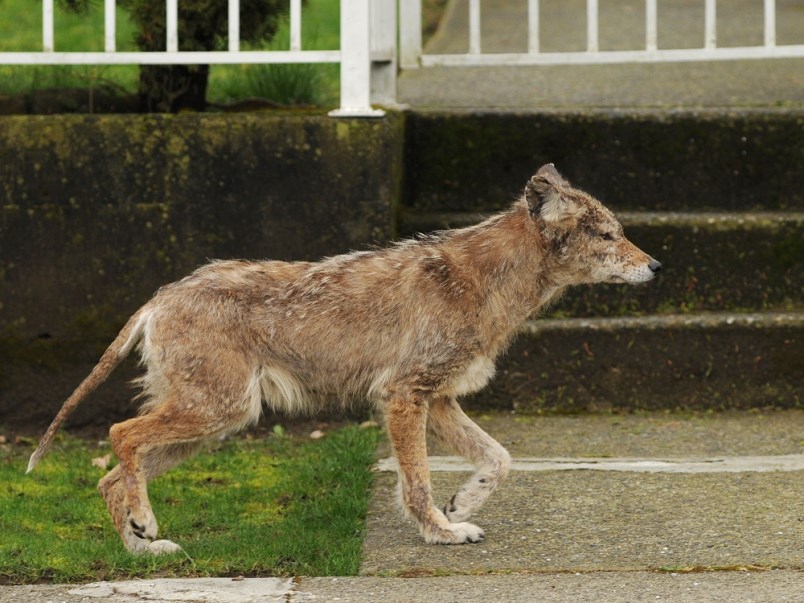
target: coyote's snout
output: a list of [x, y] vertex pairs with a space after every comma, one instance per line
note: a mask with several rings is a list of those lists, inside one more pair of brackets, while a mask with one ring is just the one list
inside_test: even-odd
[[[365, 399], [385, 413], [388, 434], [399, 463], [401, 501], [427, 542], [448, 544], [481, 541], [484, 531], [465, 520], [478, 510], [509, 470], [510, 455], [461, 411], [456, 398], [483, 388], [494, 374], [495, 358], [506, 348], [524, 320], [573, 284], [604, 282], [640, 283], [651, 279], [662, 266], [628, 241], [614, 215], [592, 197], [570, 186], [550, 164], [540, 168], [527, 184], [523, 196], [510, 209], [469, 228], [446, 231], [379, 250], [342, 255], [314, 263], [224, 261], [208, 264], [182, 280], [164, 287], [130, 319], [87, 378], [66, 401], [30, 459], [30, 472], [50, 446], [56, 431], [82, 399], [97, 387], [137, 344], [146, 370], [141, 380], [145, 400], [139, 416], [111, 427], [109, 440], [120, 462], [98, 485], [126, 547], [134, 552], [169, 553], [180, 548], [169, 540], [156, 540], [157, 524], [148, 499], [146, 483], [195, 452], [202, 441], [239, 430], [259, 419], [263, 402], [273, 409], [297, 413]], [[425, 439], [426, 428], [475, 464], [478, 470], [440, 510], [432, 502]]]

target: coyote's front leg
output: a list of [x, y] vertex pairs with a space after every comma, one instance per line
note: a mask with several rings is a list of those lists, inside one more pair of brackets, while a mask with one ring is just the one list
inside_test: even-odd
[[431, 407], [429, 413], [430, 426], [434, 435], [451, 447], [455, 452], [471, 461], [478, 468], [475, 473], [446, 504], [443, 512], [451, 522], [464, 522], [479, 509], [508, 473], [511, 466], [511, 457], [504, 447], [487, 434], [464, 413], [455, 399], [438, 399]]
[[428, 543], [443, 544], [458, 544], [479, 542], [485, 537], [482, 529], [470, 523], [450, 523], [445, 514], [434, 506], [432, 498], [426, 447], [426, 429], [428, 406], [427, 398], [421, 394], [410, 393], [406, 395], [395, 395], [389, 401], [386, 408], [386, 417], [389, 435], [399, 466], [399, 474], [403, 507], [407, 514], [417, 522], [421, 533]]

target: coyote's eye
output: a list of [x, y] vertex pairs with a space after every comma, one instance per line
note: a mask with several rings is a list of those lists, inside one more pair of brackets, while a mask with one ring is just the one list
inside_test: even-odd
[[613, 236], [609, 233], [600, 233], [599, 237], [606, 241], [611, 241], [613, 240]]

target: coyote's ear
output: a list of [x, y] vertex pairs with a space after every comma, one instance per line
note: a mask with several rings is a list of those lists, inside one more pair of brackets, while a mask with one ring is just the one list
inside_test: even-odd
[[569, 185], [560, 175], [553, 164], [547, 164], [542, 166], [528, 182], [525, 189], [525, 195], [530, 214], [534, 217], [540, 217], [547, 222], [557, 222], [573, 216], [577, 213], [578, 207], [573, 201], [563, 196], [563, 189]]

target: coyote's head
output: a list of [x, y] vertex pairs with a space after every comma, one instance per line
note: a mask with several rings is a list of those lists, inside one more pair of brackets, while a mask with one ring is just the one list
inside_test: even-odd
[[525, 196], [531, 216], [538, 222], [543, 239], [552, 260], [561, 266], [560, 274], [564, 285], [607, 282], [614, 283], [642, 283], [650, 280], [663, 268], [661, 264], [642, 251], [625, 238], [622, 227], [614, 215], [597, 200], [583, 191], [573, 188], [558, 172], [551, 163], [541, 167], [526, 185]]

